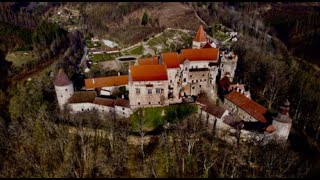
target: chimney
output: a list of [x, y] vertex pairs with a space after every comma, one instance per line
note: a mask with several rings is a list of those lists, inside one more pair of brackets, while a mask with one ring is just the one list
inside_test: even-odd
[[120, 76], [120, 72], [118, 72], [118, 76]]

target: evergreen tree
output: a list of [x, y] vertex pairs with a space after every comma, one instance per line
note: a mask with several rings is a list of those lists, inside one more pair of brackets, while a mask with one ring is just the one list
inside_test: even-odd
[[147, 13], [145, 11], [142, 18], [141, 26], [142, 24], [144, 26], [148, 24], [149, 18]]

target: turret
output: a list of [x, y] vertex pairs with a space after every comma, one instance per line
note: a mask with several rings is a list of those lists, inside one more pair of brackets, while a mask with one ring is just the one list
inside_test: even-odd
[[273, 119], [272, 125], [276, 128], [275, 135], [275, 137], [276, 141], [281, 142], [286, 142], [288, 138], [292, 124], [292, 120], [289, 114], [290, 104], [288, 100], [286, 100], [280, 108], [278, 113], [277, 117]]
[[58, 73], [55, 78], [54, 83], [56, 93], [59, 106], [60, 109], [63, 110], [64, 106], [68, 101], [68, 100], [72, 95], [74, 92], [74, 87], [72, 82], [62, 68], [60, 68]]
[[202, 25], [199, 26], [201, 27], [199, 27], [196, 35], [193, 40], [192, 47], [194, 49], [199, 49], [204, 46], [205, 46], [207, 42], [207, 38], [206, 37], [205, 32]]
[[222, 52], [220, 67], [221, 74], [220, 79], [224, 77], [225, 76], [229, 77], [231, 82], [232, 82], [235, 74], [235, 72], [237, 65], [238, 56], [236, 55], [232, 52], [227, 53]]

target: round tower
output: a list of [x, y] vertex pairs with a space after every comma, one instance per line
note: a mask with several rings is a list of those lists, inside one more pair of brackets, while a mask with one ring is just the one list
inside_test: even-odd
[[54, 81], [54, 84], [56, 93], [59, 106], [59, 107], [62, 111], [64, 109], [64, 105], [67, 103], [69, 98], [73, 95], [74, 91], [74, 87], [72, 82], [62, 68], [60, 68], [58, 73]]
[[287, 101], [283, 103], [283, 106], [281, 106], [279, 111], [277, 117], [273, 119], [272, 125], [276, 128], [275, 134], [275, 140], [278, 142], [286, 142], [288, 138], [292, 124], [292, 119], [291, 119], [289, 114], [290, 104], [288, 100], [285, 100]]

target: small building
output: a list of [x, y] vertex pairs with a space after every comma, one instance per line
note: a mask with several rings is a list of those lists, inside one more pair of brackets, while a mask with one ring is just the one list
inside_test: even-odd
[[127, 90], [128, 86], [128, 75], [120, 75], [118, 76], [113, 76], [105, 77], [93, 78], [85, 79], [85, 89], [88, 90], [96, 90], [100, 91], [100, 95], [110, 95], [121, 86], [125, 86]]

